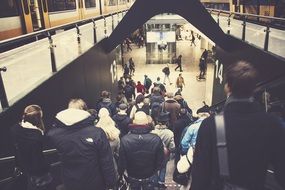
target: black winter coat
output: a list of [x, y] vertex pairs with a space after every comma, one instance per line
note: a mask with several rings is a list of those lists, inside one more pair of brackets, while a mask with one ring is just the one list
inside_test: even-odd
[[46, 162], [42, 150], [43, 152], [44, 137], [39, 130], [35, 129], [31, 129], [25, 128], [18, 124], [16, 124], [12, 129], [12, 133], [14, 138], [16, 149], [16, 159], [17, 163], [16, 164], [22, 169], [24, 173], [29, 175], [32, 176], [41, 176], [47, 173], [49, 168], [47, 163]]
[[[278, 120], [262, 111], [258, 104], [251, 102], [231, 102], [224, 108], [227, 145], [228, 149], [229, 167], [231, 182], [242, 187], [248, 188], [250, 190], [263, 190], [266, 176], [266, 171], [269, 165], [272, 164], [275, 175], [280, 184], [285, 188], [285, 137], [284, 130]], [[191, 190], [217, 190], [221, 189], [221, 182], [219, 176], [218, 161], [216, 143], [216, 133], [214, 117], [209, 117], [203, 121], [199, 130], [195, 149], [194, 160], [192, 170], [192, 179]]]
[[189, 126], [192, 121], [191, 118], [190, 118], [185, 114], [179, 118], [174, 122], [173, 127], [174, 138], [175, 146], [178, 148], [180, 146], [180, 142], [182, 138], [181, 137], [183, 130], [188, 126]]
[[62, 175], [64, 184], [67, 190], [102, 190], [114, 187], [116, 180], [113, 158], [110, 146], [106, 136], [103, 130], [94, 126], [94, 118], [89, 117], [70, 126], [67, 126], [60, 121], [56, 119], [54, 128], [47, 133], [49, 137], [57, 149], [62, 162]]
[[151, 133], [150, 134], [151, 128], [147, 126], [133, 125], [130, 128], [130, 133], [124, 136], [121, 140], [119, 155], [119, 159], [118, 170], [119, 174], [121, 174], [126, 170], [129, 176], [133, 178], [139, 179], [143, 179], [148, 178], [154, 175], [161, 167], [164, 159], [163, 144], [159, 136]]
[[117, 127], [120, 131], [120, 137], [122, 137], [128, 133], [129, 132], [129, 128], [128, 127], [131, 122], [131, 120], [129, 116], [127, 115], [115, 114], [117, 115], [114, 115], [112, 119], [115, 121]]

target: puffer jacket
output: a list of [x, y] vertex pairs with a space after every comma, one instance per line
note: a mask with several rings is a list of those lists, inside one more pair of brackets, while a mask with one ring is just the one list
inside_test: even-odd
[[126, 114], [122, 114], [116, 113], [118, 114], [114, 115], [112, 119], [115, 121], [117, 127], [120, 131], [120, 137], [122, 137], [128, 133], [129, 132], [129, 128], [128, 127], [131, 122], [131, 121], [130, 117]]
[[124, 136], [121, 140], [119, 155], [118, 170], [119, 174], [123, 174], [126, 169], [128, 176], [133, 178], [140, 179], [145, 179], [150, 177], [154, 175], [161, 168], [164, 157], [163, 144], [159, 136], [154, 134], [150, 133], [151, 129], [149, 126], [143, 125], [130, 125], [130, 133]]
[[68, 109], [58, 113], [55, 120], [54, 128], [49, 131], [47, 135], [53, 143], [58, 151], [62, 162], [62, 178], [66, 189], [71, 190], [77, 190], [81, 189], [88, 190], [102, 190], [112, 188], [114, 187], [116, 181], [115, 168], [114, 170], [113, 158], [110, 146], [104, 131], [100, 128], [93, 126], [94, 118], [86, 111], [74, 109]]

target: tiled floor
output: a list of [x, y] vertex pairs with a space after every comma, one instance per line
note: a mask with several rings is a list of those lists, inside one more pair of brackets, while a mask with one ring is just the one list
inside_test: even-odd
[[[202, 102], [206, 100], [206, 102], [206, 103], [211, 104], [211, 102], [206, 99], [206, 86], [207, 80], [202, 82], [197, 81], [196, 77], [199, 73], [198, 62], [202, 53], [203, 49], [201, 50], [198, 42], [196, 47], [190, 47], [190, 41], [177, 41], [177, 55], [182, 55], [182, 64], [183, 70], [182, 75], [185, 81], [185, 87], [182, 92], [183, 97], [188, 103], [191, 109], [195, 112], [199, 108], [203, 106]], [[136, 69], [135, 74], [133, 77], [134, 80], [143, 82], [145, 73], [149, 76], [153, 82], [156, 81], [156, 77], [160, 77], [163, 83], [164, 75], [162, 69], [167, 65], [163, 64], [146, 64], [146, 48], [139, 48], [135, 45], [132, 46], [133, 51], [125, 52], [125, 61], [132, 57], [135, 63]], [[174, 93], [178, 90], [175, 86], [175, 82], [180, 72], [173, 70], [178, 65], [174, 64], [170, 64], [170, 79], [173, 84], [169, 85], [167, 81], [166, 86], [166, 90]], [[208, 65], [207, 75], [212, 77], [213, 69], [213, 65]], [[208, 82], [211, 82], [210, 78]]]
[[[184, 97], [193, 111], [194, 112], [203, 105], [202, 102], [205, 101], [207, 93], [206, 88], [209, 84], [206, 84], [207, 80], [202, 82], [197, 81], [196, 78], [199, 72], [198, 62], [203, 50], [200, 49], [200, 45], [198, 42], [196, 47], [190, 47], [190, 41], [177, 41], [177, 55], [182, 55], [183, 72], [182, 74], [184, 78], [186, 86], [182, 92], [183, 97]], [[131, 56], [135, 63], [136, 69], [135, 74], [133, 77], [134, 80], [143, 82], [144, 76], [146, 73], [154, 82], [159, 75], [163, 83], [164, 73], [163, 75], [162, 70], [165, 66], [165, 64], [146, 64], [146, 48], [139, 48], [135, 45], [132, 45], [132, 51], [126, 52], [124, 56], [126, 62]], [[176, 190], [180, 188], [179, 185], [172, 181], [172, 175], [174, 168], [174, 164], [172, 159], [168, 164], [167, 167], [166, 185], [168, 190]], [[166, 84], [167, 91], [176, 92], [175, 82], [177, 77], [180, 72], [173, 71], [176, 65], [170, 64], [170, 71], [171, 69], [170, 79], [173, 84], [172, 85]], [[213, 77], [213, 66], [209, 64], [207, 77]]]

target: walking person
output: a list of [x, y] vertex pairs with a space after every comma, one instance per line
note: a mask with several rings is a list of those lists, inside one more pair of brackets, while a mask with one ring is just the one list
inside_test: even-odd
[[132, 58], [130, 58], [129, 61], [130, 75], [134, 75], [135, 69], [135, 64]]
[[15, 141], [16, 155], [16, 166], [20, 168], [23, 173], [27, 178], [27, 188], [21, 186], [21, 189], [34, 190], [51, 190], [56, 188], [50, 186], [53, 180], [51, 175], [49, 172], [49, 166], [47, 163], [43, 154], [44, 141], [45, 135], [44, 137], [45, 129], [44, 124], [42, 119], [43, 113], [41, 107], [37, 105], [28, 105], [24, 110], [21, 122], [12, 127], [12, 133]]
[[163, 143], [164, 147], [164, 159], [162, 168], [159, 170], [158, 175], [158, 187], [161, 188], [166, 189], [165, 182], [165, 178], [166, 174], [167, 164], [170, 159], [170, 153], [174, 152], [175, 150], [174, 135], [172, 131], [168, 129], [169, 120], [169, 116], [166, 114], [160, 114], [157, 119], [157, 124], [152, 132], [153, 134], [157, 134], [161, 139]]
[[125, 41], [125, 42], [127, 46], [127, 53], [129, 50], [132, 51], [132, 48], [130, 47], [131, 41], [128, 37]]
[[191, 30], [191, 44], [190, 44], [192, 48], [192, 44], [194, 44], [194, 46], [196, 46], [195, 42], [195, 38], [194, 31]]
[[83, 190], [104, 189], [113, 189], [116, 183], [116, 174], [113, 161], [113, 157], [109, 142], [105, 133], [100, 127], [94, 127], [94, 122], [95, 118], [86, 111], [87, 107], [85, 102], [81, 99], [72, 99], [69, 103], [68, 108], [60, 112], [56, 115], [56, 119], [52, 129], [49, 130], [47, 135], [56, 148], [60, 156], [62, 164], [61, 166], [62, 172], [62, 178], [65, 189], [72, 190], [85, 189]]
[[149, 92], [149, 90], [152, 84], [152, 80], [146, 75], [144, 75], [145, 79], [144, 77], [144, 85], [147, 95]]
[[176, 66], [175, 71], [179, 68], [180, 70], [178, 71], [183, 72], [182, 67], [182, 55], [179, 55], [177, 59], [176, 58], [177, 68]]
[[130, 185], [130, 190], [155, 190], [155, 182], [154, 182], [157, 177], [157, 172], [161, 169], [164, 158], [163, 144], [161, 140], [157, 135], [150, 133], [152, 129], [149, 125], [150, 121], [148, 117], [144, 112], [140, 111], [135, 114], [132, 126], [130, 124], [130, 133], [126, 134], [121, 140], [119, 155], [118, 169], [119, 175], [123, 175], [126, 170], [127, 175], [127, 179]]
[[172, 83], [170, 81], [170, 77], [169, 79], [170, 71], [168, 63], [167, 66], [163, 68], [162, 72], [164, 73], [164, 79], [163, 84], [166, 85], [165, 81], [166, 83], [166, 79], [168, 79], [169, 84], [172, 85]]
[[208, 55], [208, 51], [205, 49], [202, 54], [200, 60], [199, 66], [200, 70], [199, 79], [205, 79], [205, 76], [207, 68], [207, 62], [206, 62]]
[[181, 91], [181, 93], [183, 89], [183, 85], [185, 88], [184, 77], [183, 79], [182, 74], [181, 72], [177, 78], [176, 83], [176, 87], [182, 90]]

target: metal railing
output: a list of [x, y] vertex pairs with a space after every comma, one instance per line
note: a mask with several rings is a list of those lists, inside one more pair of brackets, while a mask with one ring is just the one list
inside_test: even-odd
[[230, 34], [246, 42], [246, 41], [264, 50], [264, 51], [268, 51], [273, 53], [284, 58], [285, 58], [285, 30], [284, 32], [285, 26], [285, 18], [279, 18], [275, 17], [258, 15], [243, 13], [239, 13], [221, 10], [211, 9], [207, 9], [209, 13], [213, 16], [217, 23], [218, 23], [225, 33]]
[[[94, 18], [90, 18], [62, 25], [39, 31], [13, 38], [1, 41], [0, 45], [0, 101], [2, 110], [7, 109], [14, 102], [21, 98], [30, 91], [64, 66], [76, 58], [89, 49], [95, 44], [110, 34], [126, 13], [128, 9], [117, 12], [103, 15]], [[11, 85], [16, 81], [24, 81], [16, 87], [16, 85]], [[31, 71], [37, 69], [41, 72], [36, 75]], [[14, 78], [19, 76], [19, 72], [21, 72], [22, 78]], [[31, 76], [35, 77], [31, 81], [27, 78]], [[23, 65], [25, 65], [26, 69], [22, 70]], [[38, 64], [31, 64], [34, 62], [38, 62]]]
[[[21, 176], [21, 171], [14, 171], [14, 172], [13, 176], [2, 179], [0, 179], [0, 185], [5, 184], [3, 183], [8, 183], [12, 181], [17, 179], [17, 176], [18, 178], [20, 174]], [[3, 164], [11, 162], [15, 162], [15, 156], [10, 156], [8, 157], [0, 158], [0, 164]], [[57, 154], [57, 150], [55, 149], [47, 149], [49, 150], [44, 150], [43, 153], [45, 156]], [[49, 165], [52, 167], [55, 167], [61, 164], [61, 163], [62, 162], [58, 161], [56, 162], [55, 162]]]

